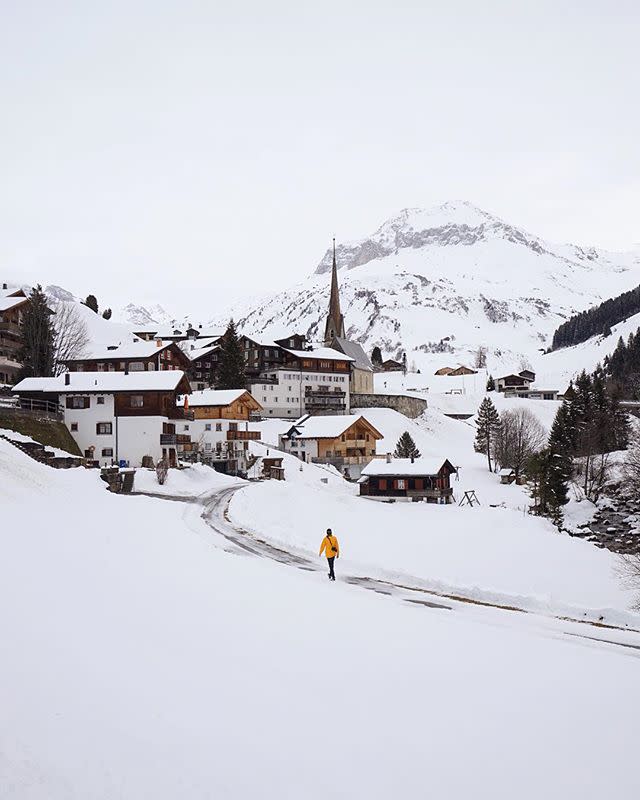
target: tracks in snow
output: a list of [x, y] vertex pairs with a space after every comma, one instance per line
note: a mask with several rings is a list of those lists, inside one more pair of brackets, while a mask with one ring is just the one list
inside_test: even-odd
[[[546, 634], [559, 638], [570, 637], [580, 639], [586, 644], [591, 642], [625, 649], [628, 654], [640, 658], [640, 644], [637, 637], [638, 631], [586, 620], [540, 614], [518, 607], [494, 603], [460, 595], [438, 593], [421, 587], [368, 576], [342, 575], [338, 580], [356, 587], [394, 598], [409, 605], [440, 611], [463, 611], [467, 613], [500, 612], [511, 617], [516, 612]], [[173, 496], [157, 494], [148, 496], [191, 504], [203, 505], [204, 509], [201, 515], [212, 532], [221, 537], [224, 550], [237, 555], [252, 556], [269, 560], [307, 572], [326, 573], [326, 567], [303, 554], [291, 552], [234, 525], [229, 519], [228, 508], [231, 498], [239, 490], [247, 487], [245, 483], [196, 497]], [[586, 625], [595, 630], [608, 629], [612, 635], [622, 634], [634, 636], [634, 641], [617, 641], [583, 633]], [[497, 619], [492, 618], [491, 623], [496, 625]], [[574, 630], [566, 630], [568, 624]]]

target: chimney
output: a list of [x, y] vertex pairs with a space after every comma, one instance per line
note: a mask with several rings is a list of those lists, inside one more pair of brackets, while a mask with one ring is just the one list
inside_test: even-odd
[[65, 384], [66, 386], [70, 385], [70, 373], [68, 372], [66, 373], [65, 374]]
[[391, 453], [387, 453], [386, 456], [386, 463], [392, 463], [392, 455]]
[[413, 465], [414, 461], [414, 455], [411, 455], [411, 462]]
[[2, 289], [7, 291], [8, 287], [7, 283], [3, 283], [2, 285]]
[[163, 346], [163, 342], [161, 338], [157, 337], [156, 338], [156, 345], [157, 347], [161, 347]]

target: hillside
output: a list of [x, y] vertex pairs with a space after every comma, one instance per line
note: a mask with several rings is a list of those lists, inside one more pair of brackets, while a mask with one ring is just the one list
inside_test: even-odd
[[[386, 356], [397, 357], [406, 349], [408, 362], [423, 370], [459, 361], [469, 362], [480, 344], [488, 347], [490, 364], [496, 371], [530, 359], [549, 345], [554, 330], [571, 315], [640, 283], [640, 256], [636, 253], [615, 253], [566, 245], [554, 245], [467, 203], [447, 203], [430, 210], [407, 209], [386, 222], [368, 238], [348, 244], [337, 244], [336, 260], [339, 270], [341, 297], [348, 333], [369, 351], [378, 344]], [[322, 334], [329, 293], [328, 271], [332, 258], [328, 250], [314, 273], [297, 285], [254, 306], [231, 310], [243, 331], [274, 338], [294, 329], [316, 339]]]

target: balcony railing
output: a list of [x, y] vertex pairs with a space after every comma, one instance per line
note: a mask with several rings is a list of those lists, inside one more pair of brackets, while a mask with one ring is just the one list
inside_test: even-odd
[[0, 321], [0, 332], [4, 331], [18, 335], [20, 335], [20, 326], [14, 322], [8, 321]]
[[347, 465], [367, 465], [375, 456], [337, 456], [333, 457], [329, 456], [324, 457], [312, 457], [311, 462], [321, 464], [330, 464], [339, 467]]
[[227, 440], [239, 440], [243, 441], [250, 440], [260, 440], [261, 435], [259, 431], [235, 430], [227, 430]]

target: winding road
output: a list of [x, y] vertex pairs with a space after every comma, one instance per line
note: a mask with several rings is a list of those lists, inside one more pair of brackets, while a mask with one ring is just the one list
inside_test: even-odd
[[[556, 638], [581, 639], [586, 646], [612, 645], [621, 652], [640, 658], [640, 631], [587, 620], [547, 615], [512, 606], [493, 603], [462, 595], [442, 594], [423, 588], [409, 576], [401, 582], [361, 575], [339, 575], [338, 580], [353, 586], [391, 597], [414, 607], [422, 607], [438, 611], [457, 611], [484, 623], [513, 627], [515, 614], [520, 625], [525, 625], [539, 634]], [[248, 488], [245, 483], [195, 497], [141, 493], [147, 496], [199, 506], [203, 509], [200, 515], [226, 552], [270, 560], [306, 572], [323, 574], [327, 571], [324, 562], [301, 553], [294, 553], [235, 525], [229, 518], [228, 511], [230, 501], [236, 492]]]

